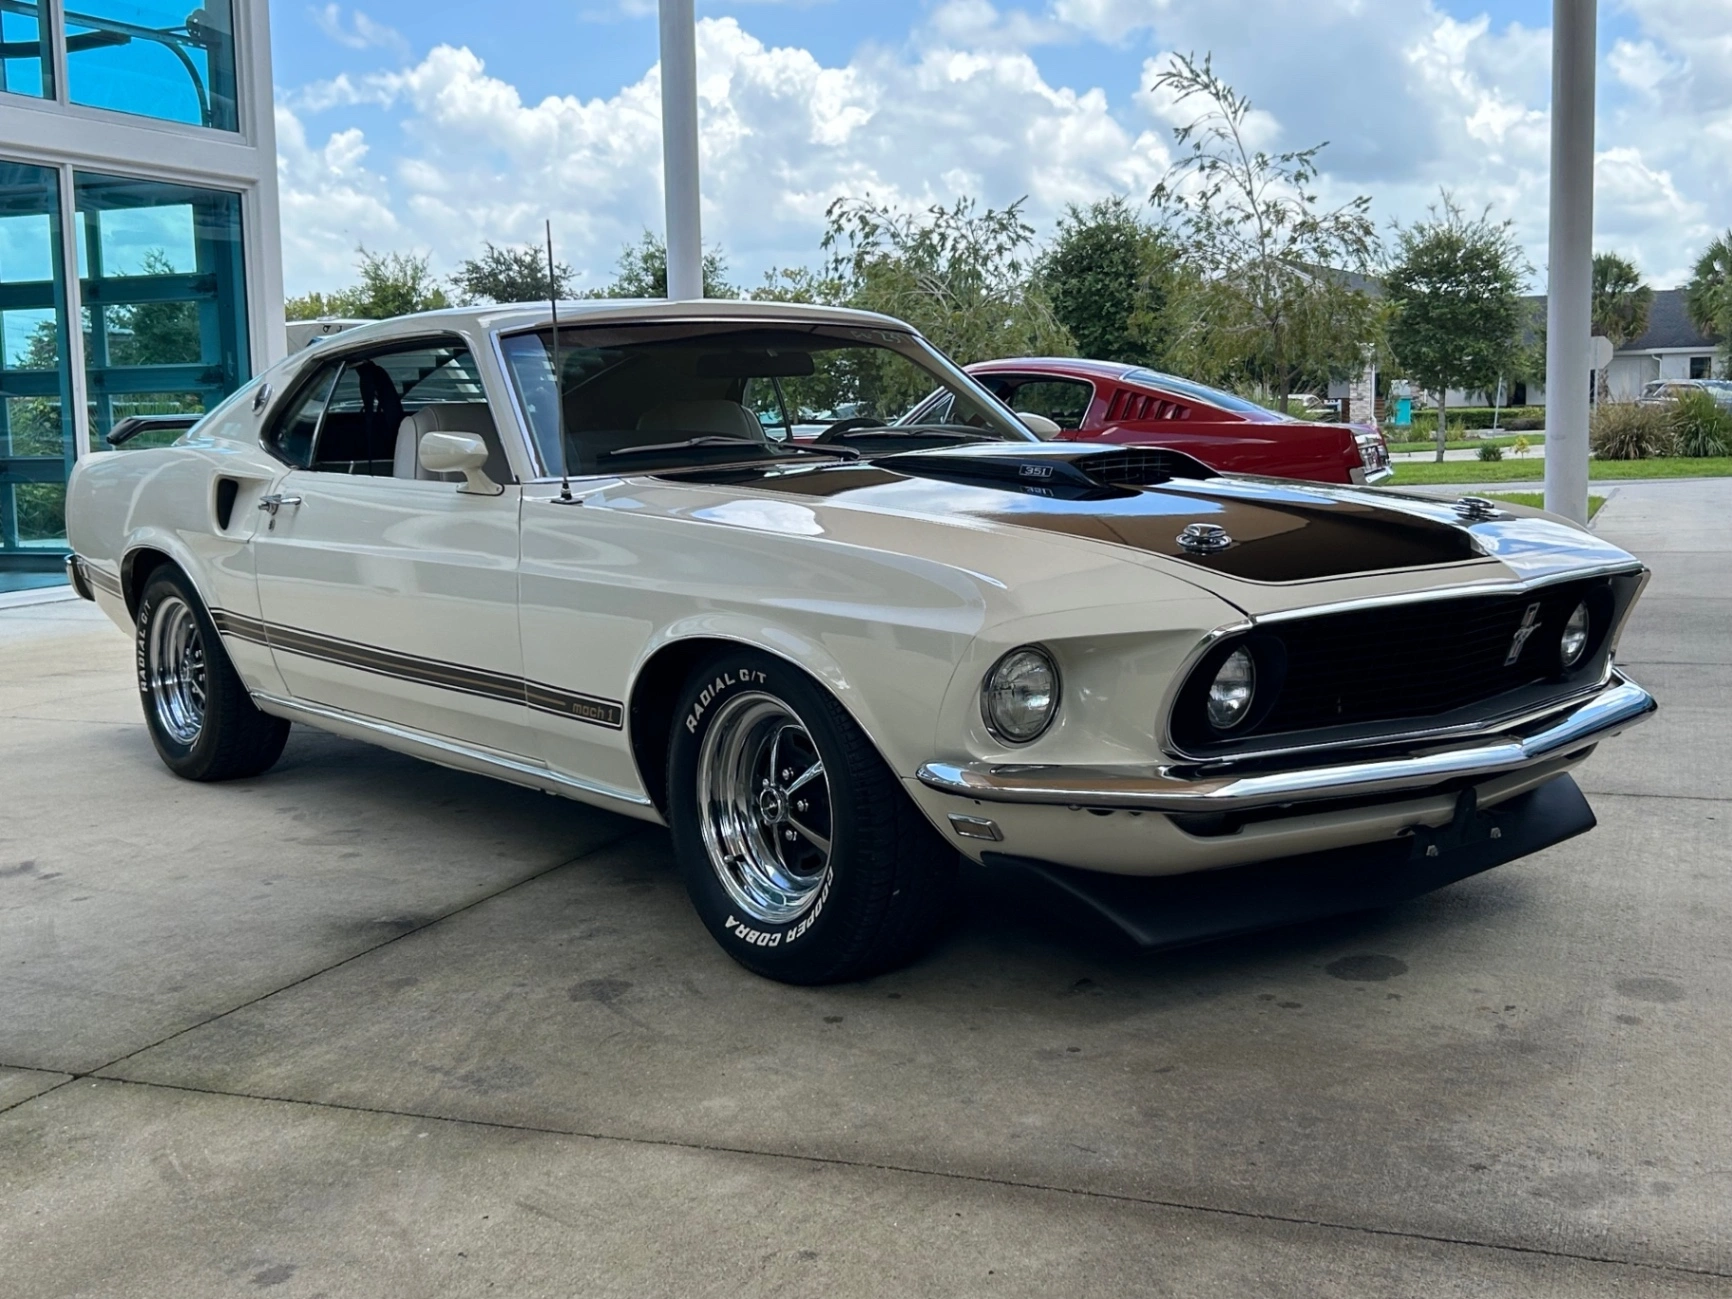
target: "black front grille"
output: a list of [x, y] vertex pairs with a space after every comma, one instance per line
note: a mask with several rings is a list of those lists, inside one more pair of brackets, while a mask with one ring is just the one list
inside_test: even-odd
[[[1442, 717], [1550, 681], [1566, 692], [1598, 672], [1615, 605], [1610, 582], [1600, 580], [1561, 584], [1524, 594], [1453, 598], [1317, 616], [1280, 623], [1222, 644], [1202, 661], [1182, 692], [1174, 716], [1174, 738], [1192, 751], [1236, 749], [1279, 735]], [[1243, 645], [1258, 661], [1258, 704], [1248, 722], [1225, 736], [1211, 730], [1204, 714], [1207, 688], [1227, 655]], [[1595, 628], [1583, 658], [1566, 680], [1558, 661], [1558, 643], [1567, 619], [1585, 598], [1591, 606]], [[1509, 661], [1531, 607], [1533, 631]]]

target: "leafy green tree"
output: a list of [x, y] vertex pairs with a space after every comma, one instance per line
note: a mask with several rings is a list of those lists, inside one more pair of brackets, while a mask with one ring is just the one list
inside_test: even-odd
[[555, 296], [563, 299], [571, 296], [574, 271], [563, 262], [554, 262], [554, 278], [550, 286], [547, 249], [532, 243], [521, 246], [497, 246], [488, 240], [480, 257], [465, 260], [450, 280], [460, 302], [465, 304], [544, 302]]
[[[1591, 316], [1593, 332], [1610, 340], [1616, 348], [1621, 348], [1646, 332], [1649, 323], [1654, 291], [1643, 282], [1639, 271], [1632, 261], [1618, 253], [1601, 253], [1594, 256], [1592, 266]], [[1609, 395], [1609, 373], [1603, 368], [1598, 375], [1599, 401], [1606, 401]]]
[[[1001, 210], [979, 209], [972, 198], [959, 199], [949, 207], [933, 206], [916, 214], [867, 198], [840, 198], [831, 204], [822, 246], [830, 257], [825, 273], [841, 285], [847, 305], [904, 319], [960, 364], [1009, 355], [1074, 354], [1074, 345], [1031, 276], [1035, 258], [1034, 231], [1022, 217], [1022, 199]], [[897, 413], [927, 394], [900, 389], [915, 378], [912, 368], [887, 363], [857, 381], [876, 413]]]
[[1732, 229], [1711, 242], [1697, 260], [1685, 289], [1686, 310], [1692, 321], [1703, 333], [1721, 339], [1723, 368], [1732, 356]]
[[1212, 71], [1211, 59], [1174, 55], [1152, 87], [1182, 106], [1195, 102], [1201, 111], [1173, 133], [1181, 154], [1151, 194], [1151, 202], [1199, 275], [1193, 324], [1182, 353], [1187, 369], [1220, 382], [1253, 382], [1276, 394], [1283, 411], [1296, 383], [1360, 370], [1366, 347], [1378, 339], [1379, 309], [1361, 280], [1378, 256], [1379, 246], [1368, 197], [1358, 196], [1335, 208], [1325, 207], [1315, 190], [1319, 156], [1326, 144], [1272, 154], [1254, 147], [1246, 136], [1252, 104]]
[[1124, 196], [1114, 196], [1081, 208], [1073, 203], [1061, 219], [1054, 240], [1039, 260], [1035, 278], [1051, 305], [1053, 318], [1069, 332], [1081, 355], [1096, 359], [1166, 368], [1178, 328], [1182, 267], [1178, 251], [1164, 231], [1141, 219]]
[[1443, 461], [1447, 432], [1447, 393], [1450, 388], [1491, 389], [1517, 359], [1523, 314], [1520, 290], [1527, 266], [1511, 232], [1511, 222], [1493, 223], [1488, 212], [1470, 222], [1446, 191], [1428, 219], [1399, 229], [1396, 257], [1384, 276], [1385, 293], [1393, 314], [1388, 338], [1398, 361], [1410, 377], [1438, 396], [1437, 459]]
[[285, 305], [288, 320], [298, 320], [340, 317], [379, 319], [448, 307], [452, 303], [430, 271], [430, 256], [399, 253], [372, 253], [363, 246], [357, 249], [360, 283], [327, 295], [315, 292], [289, 299]]
[[807, 267], [773, 268], [766, 273], [764, 283], [749, 296], [754, 300], [773, 302], [835, 305], [841, 303], [847, 295], [841, 279]]
[[[667, 257], [665, 239], [645, 229], [640, 241], [623, 247], [616, 264], [614, 281], [604, 289], [590, 292], [589, 297], [627, 299], [667, 297]], [[707, 298], [734, 299], [740, 296], [738, 288], [729, 282], [727, 262], [718, 250], [705, 250], [703, 270], [704, 292]]]

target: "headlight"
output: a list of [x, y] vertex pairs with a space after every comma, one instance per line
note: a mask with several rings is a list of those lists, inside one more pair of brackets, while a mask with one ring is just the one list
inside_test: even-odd
[[1567, 621], [1560, 639], [1559, 654], [1561, 666], [1567, 670], [1574, 667], [1581, 659], [1588, 643], [1591, 619], [1588, 604], [1584, 602], [1577, 605]]
[[1252, 655], [1241, 647], [1226, 659], [1209, 688], [1206, 709], [1208, 721], [1218, 731], [1230, 730], [1248, 715], [1255, 690], [1256, 674]]
[[1025, 743], [1036, 739], [1047, 729], [1056, 713], [1059, 701], [1059, 680], [1055, 665], [1042, 649], [1023, 646], [1003, 656], [988, 673], [982, 684], [982, 709], [985, 722], [996, 736], [1012, 743]]

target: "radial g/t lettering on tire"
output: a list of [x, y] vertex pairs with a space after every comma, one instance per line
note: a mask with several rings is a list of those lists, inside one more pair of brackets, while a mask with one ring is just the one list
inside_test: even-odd
[[742, 965], [768, 977], [803, 985], [862, 977], [909, 961], [932, 939], [948, 913], [956, 878], [957, 857], [926, 822], [870, 742], [834, 697], [793, 666], [756, 651], [744, 649], [719, 655], [692, 673], [679, 703], [669, 755], [669, 816], [674, 842], [694, 905], [717, 941]]
[[216, 629], [191, 583], [179, 569], [167, 564], [150, 574], [137, 606], [135, 647], [138, 685], [148, 730], [159, 755], [172, 772], [189, 780], [212, 782], [258, 775], [274, 764], [284, 748], [291, 724], [258, 711], [230, 662]]

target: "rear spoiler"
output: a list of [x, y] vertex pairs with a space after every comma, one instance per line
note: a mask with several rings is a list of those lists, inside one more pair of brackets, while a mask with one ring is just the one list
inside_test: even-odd
[[119, 447], [140, 434], [161, 431], [184, 432], [190, 429], [203, 417], [202, 413], [167, 415], [136, 415], [125, 418], [115, 424], [104, 440], [111, 446]]

